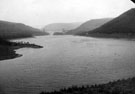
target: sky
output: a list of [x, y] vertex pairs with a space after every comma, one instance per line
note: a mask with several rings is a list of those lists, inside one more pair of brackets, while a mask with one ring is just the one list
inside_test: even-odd
[[91, 19], [104, 18], [112, 17], [116, 17], [122, 13], [130, 9], [135, 7], [135, 3], [134, 5], [130, 0], [0, 0], [0, 20], [8, 21], [13, 22], [23, 23], [37, 28], [41, 28], [48, 24], [53, 23], [61, 23], [80, 22], [84, 22]]

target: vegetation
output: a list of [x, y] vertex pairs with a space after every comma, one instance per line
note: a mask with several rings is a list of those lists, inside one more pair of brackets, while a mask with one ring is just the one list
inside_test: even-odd
[[45, 35], [49, 34], [45, 32], [41, 32], [41, 30], [35, 28], [19, 23], [15, 23], [4, 21], [0, 21], [0, 60], [3, 60], [15, 58], [23, 55], [16, 54], [15, 49], [23, 48], [24, 47], [37, 48], [41, 48], [43, 47], [38, 45], [32, 44], [31, 44], [28, 42], [11, 42], [7, 40], [9, 39], [22, 38], [31, 37], [39, 35]]
[[15, 49], [9, 46], [12, 44], [12, 43], [2, 39], [0, 39], [0, 60], [2, 60], [11, 59], [22, 55], [16, 54], [17, 53], [13, 50]]
[[64, 33], [62, 32], [54, 32], [53, 36], [54, 35], [64, 35]]
[[41, 35], [46, 35], [49, 33], [43, 32], [40, 30], [26, 25], [19, 23], [15, 23], [3, 21], [0, 21], [0, 37], [4, 39], [8, 39], [19, 38], [31, 37]]
[[90, 36], [99, 37], [107, 37], [107, 38], [111, 37], [118, 38], [116, 37], [121, 38], [131, 38], [129, 37], [134, 38], [135, 36], [135, 25], [134, 27], [135, 21], [135, 10], [134, 8], [130, 10], [129, 10], [126, 12], [122, 14], [114, 19], [98, 28], [93, 30], [86, 33], [79, 34], [82, 35]]
[[80, 87], [74, 86], [68, 88], [64, 88], [58, 91], [48, 92], [42, 92], [39, 94], [135, 94], [135, 76], [134, 78], [130, 78], [125, 80], [126, 79], [119, 80], [112, 82], [107, 83], [107, 84], [94, 85], [88, 86], [90, 85]]
[[77, 23], [54, 23], [46, 25], [44, 28], [45, 31], [63, 31], [63, 29], [67, 31], [70, 30], [74, 29], [81, 25], [81, 23], [79, 22], [75, 22]]
[[9, 46], [16, 48], [21, 48], [25, 47], [30, 48], [43, 48], [43, 47], [38, 45], [32, 44], [31, 44], [28, 42], [11, 42], [11, 45]]
[[66, 34], [75, 35], [82, 34], [80, 33], [85, 33], [91, 30], [93, 30], [97, 28], [110, 21], [111, 20], [113, 19], [111, 18], [105, 18], [101, 19], [96, 19], [90, 20], [84, 23], [75, 29], [67, 31]]
[[16, 54], [15, 50], [13, 50], [15, 49], [8, 46], [6, 46], [0, 45], [0, 60], [4, 60], [11, 59], [22, 56], [23, 55]]
[[26, 47], [29, 48], [27, 47], [32, 48], [43, 48], [43, 47], [38, 45], [32, 44], [31, 44], [28, 42], [10, 42], [1, 38], [0, 39], [0, 60], [4, 60], [16, 58], [22, 56], [22, 55], [16, 53], [15, 50], [21, 48]]

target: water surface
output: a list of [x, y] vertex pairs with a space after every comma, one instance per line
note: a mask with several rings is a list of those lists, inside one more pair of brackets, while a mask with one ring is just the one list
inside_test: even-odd
[[50, 91], [55, 89], [55, 90], [73, 85], [83, 85], [88, 84], [103, 83], [119, 79], [131, 77], [135, 76], [135, 41], [124, 40], [110, 39], [103, 39], [86, 37], [68, 36], [41, 36], [43, 37], [38, 37], [34, 38], [18, 40], [16, 41], [29, 41], [30, 43], [34, 43], [38, 45], [44, 46], [44, 48], [40, 49], [23, 48], [18, 50], [17, 49], [17, 53], [22, 54], [23, 56], [19, 58], [13, 59], [12, 60], [0, 61], [0, 93], [4, 94], [37, 94], [42, 91]]

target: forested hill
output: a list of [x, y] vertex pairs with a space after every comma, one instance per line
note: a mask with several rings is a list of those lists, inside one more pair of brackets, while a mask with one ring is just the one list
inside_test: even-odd
[[109, 22], [98, 28], [94, 30], [88, 32], [87, 35], [102, 36], [102, 38], [105, 34], [106, 37], [135, 37], [135, 9], [133, 8], [129, 10], [117, 17]]
[[76, 35], [87, 32], [91, 30], [95, 29], [108, 22], [113, 19], [111, 18], [104, 18], [100, 19], [93, 19], [85, 22], [81, 25], [75, 29], [71, 30], [70, 29], [67, 33], [66, 31], [66, 34]]
[[15, 38], [19, 38], [30, 37], [40, 35], [46, 35], [49, 33], [43, 32], [40, 30], [36, 28], [31, 27], [27, 25], [20, 23], [16, 23], [4, 21], [0, 21], [0, 38], [8, 39]]

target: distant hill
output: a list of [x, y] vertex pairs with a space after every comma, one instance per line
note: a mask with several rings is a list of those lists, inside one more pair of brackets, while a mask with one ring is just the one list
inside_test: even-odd
[[131, 9], [117, 17], [109, 22], [98, 28], [94, 30], [88, 32], [87, 34], [91, 36], [95, 36], [108, 37], [130, 37], [128, 38], [132, 37], [131, 38], [135, 36], [135, 9], [133, 8]]
[[53, 35], [64, 35], [64, 33], [62, 32], [54, 32]]
[[17, 38], [30, 37], [40, 35], [45, 35], [49, 33], [43, 32], [41, 30], [25, 25], [20, 23], [16, 23], [4, 21], [0, 21], [0, 38], [8, 39], [13, 38]]
[[60, 31], [58, 32], [65, 30], [65, 31], [74, 29], [81, 25], [81, 22], [77, 22], [75, 23], [56, 23], [50, 24], [45, 26], [44, 29], [46, 31]]
[[75, 35], [83, 33], [97, 28], [111, 20], [113, 19], [111, 18], [105, 18], [101, 19], [96, 19], [90, 20], [84, 23], [75, 29], [71, 30], [67, 32], [66, 33], [66, 34], [70, 34]]

